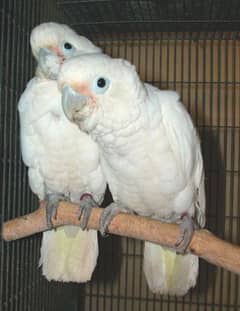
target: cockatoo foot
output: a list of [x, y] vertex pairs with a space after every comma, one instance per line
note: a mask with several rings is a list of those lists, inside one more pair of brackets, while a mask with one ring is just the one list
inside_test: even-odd
[[119, 204], [115, 202], [113, 202], [105, 208], [100, 218], [100, 227], [99, 229], [102, 236], [106, 236], [106, 232], [109, 225], [113, 218], [118, 214], [122, 212], [126, 212], [131, 213], [128, 209]]
[[199, 202], [197, 201], [195, 205], [196, 213], [196, 220], [198, 225], [198, 229], [199, 227], [202, 228], [205, 226], [206, 222], [206, 220], [205, 211], [201, 209]]
[[57, 217], [57, 210], [59, 203], [59, 201], [65, 200], [67, 199], [65, 195], [61, 193], [51, 193], [46, 195], [45, 200], [47, 201], [46, 212], [46, 216], [47, 226], [50, 230], [52, 227], [52, 218], [56, 219]]
[[192, 217], [187, 214], [184, 214], [181, 219], [182, 219], [182, 222], [180, 224], [180, 236], [176, 243], [175, 244], [175, 248], [177, 252], [177, 253], [184, 254], [186, 251], [192, 239], [193, 234], [195, 229], [195, 225], [193, 221]]
[[82, 230], [85, 230], [87, 227], [88, 221], [91, 214], [92, 208], [94, 208], [98, 207], [97, 203], [94, 200], [91, 194], [87, 193], [85, 193], [81, 196], [80, 201], [81, 201], [78, 216], [80, 221], [80, 219], [83, 214], [82, 222], [81, 220], [80, 226]]

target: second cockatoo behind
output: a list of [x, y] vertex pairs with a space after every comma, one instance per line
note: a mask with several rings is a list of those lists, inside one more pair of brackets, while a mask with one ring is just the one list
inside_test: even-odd
[[101, 49], [93, 44], [92, 42], [85, 37], [79, 35], [73, 30], [64, 24], [60, 24], [51, 22], [41, 24], [33, 29], [31, 34], [30, 41], [33, 54], [37, 62], [36, 76], [46, 78], [52, 79], [56, 80], [58, 75], [59, 70], [62, 64], [65, 60], [77, 55], [92, 53], [101, 53]]
[[178, 254], [185, 251], [190, 241], [194, 228], [192, 218], [195, 218], [201, 227], [205, 225], [205, 199], [203, 163], [199, 139], [190, 117], [180, 101], [177, 93], [170, 91], [162, 91], [148, 84], [141, 82], [136, 72], [135, 67], [126, 61], [119, 59], [113, 59], [105, 55], [98, 55], [93, 54], [74, 58], [65, 62], [59, 75], [59, 86], [63, 94], [62, 99], [63, 108], [68, 118], [93, 137], [98, 144], [100, 150], [102, 167], [113, 196], [114, 202], [105, 209], [100, 223], [103, 234], [113, 216], [122, 211], [129, 210], [143, 216], [147, 216], [164, 221], [180, 223], [181, 235], [176, 243], [176, 250], [170, 250], [145, 241], [144, 258], [144, 270], [148, 285], [154, 293], [177, 295], [184, 295], [191, 287], [195, 286], [198, 273], [198, 257], [191, 254]]
[[[106, 184], [100, 165], [98, 148], [95, 142], [86, 134], [78, 130], [77, 126], [70, 122], [64, 115], [61, 104], [61, 96], [57, 87], [56, 78], [60, 67], [65, 60], [79, 53], [89, 52], [87, 53], [100, 52], [99, 48], [95, 46], [87, 39], [78, 35], [66, 25], [51, 23], [38, 25], [31, 33], [31, 45], [33, 53], [38, 63], [37, 76], [30, 81], [20, 99], [18, 107], [20, 118], [21, 145], [23, 161], [28, 167], [29, 185], [39, 199], [48, 199], [47, 212], [47, 221], [51, 229], [51, 217], [55, 215], [58, 203], [60, 199], [66, 198], [78, 204], [82, 198], [81, 205], [87, 210], [82, 212], [87, 215], [91, 207], [102, 202], [105, 190]], [[90, 280], [98, 258], [98, 247], [97, 232], [93, 230], [84, 231], [80, 228], [72, 226], [66, 226], [44, 232], [42, 242], [40, 263], [44, 275], [48, 280], [84, 282]]]

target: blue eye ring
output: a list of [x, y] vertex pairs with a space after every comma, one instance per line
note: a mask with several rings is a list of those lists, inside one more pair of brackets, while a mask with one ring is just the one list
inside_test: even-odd
[[102, 76], [98, 76], [100, 77], [96, 77], [93, 82], [92, 89], [96, 94], [104, 94], [107, 90], [109, 87], [110, 83], [109, 79], [106, 78]]
[[74, 55], [76, 51], [76, 49], [70, 42], [66, 41], [64, 41], [63, 43], [62, 41], [61, 48], [62, 52], [66, 57], [67, 58], [68, 58]]

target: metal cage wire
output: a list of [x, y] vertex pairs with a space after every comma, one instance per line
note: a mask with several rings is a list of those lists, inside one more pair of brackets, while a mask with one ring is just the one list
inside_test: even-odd
[[[0, 108], [1, 122], [1, 221], [24, 214], [36, 208], [37, 200], [31, 193], [27, 184], [27, 173], [21, 161], [19, 146], [19, 126], [16, 106], [20, 95], [35, 70], [29, 47], [29, 35], [32, 27], [44, 21], [54, 20], [68, 24], [80, 33], [87, 36], [103, 49], [109, 55], [126, 58], [135, 64], [142, 79], [163, 89], [173, 89], [179, 92], [199, 131], [205, 163], [207, 199], [207, 227], [219, 236], [240, 245], [240, 179], [239, 175], [240, 151], [240, 109], [239, 105], [240, 85], [240, 44], [239, 40], [240, 20], [240, 2], [235, 0], [227, 1], [206, 0], [202, 1], [178, 0], [164, 1], [113, 1], [106, 0], [86, 1], [75, 0], [53, 1], [23, 0], [20, 6], [16, 0], [1, 1], [0, 73], [1, 81], [1, 104]], [[143, 242], [111, 236], [106, 239], [100, 239], [100, 256], [93, 280], [84, 286], [47, 282], [41, 277], [37, 267], [40, 243], [40, 236], [34, 236], [24, 240], [8, 243], [1, 242], [0, 306], [5, 310], [65, 310], [66, 305], [69, 310], [214, 310], [240, 310], [240, 277], [201, 261], [198, 285], [183, 298], [154, 295], [148, 290], [142, 271], [142, 262]], [[57, 298], [60, 293], [62, 299]]]
[[[0, 91], [1, 104], [0, 107], [0, 152], [1, 156], [0, 173], [0, 183], [1, 187], [0, 198], [1, 205], [0, 212], [1, 225], [4, 220], [19, 216], [31, 211], [37, 204], [37, 199], [32, 194], [28, 186], [27, 177], [27, 171], [21, 160], [19, 140], [19, 123], [17, 111], [17, 103], [20, 95], [34, 72], [35, 65], [31, 53], [29, 43], [29, 37], [32, 27], [41, 22], [51, 19], [60, 19], [60, 14], [56, 12], [56, 8], [55, 3], [51, 2], [47, 4], [43, 1], [21, 1], [21, 5], [16, 1], [4, 1], [0, 2]], [[41, 242], [40, 236], [34, 236], [24, 240], [11, 243], [4, 243], [1, 239], [0, 244], [0, 310], [55, 310], [57, 306], [55, 297], [59, 294], [64, 284], [50, 284], [43, 279], [38, 268], [40, 242]]]

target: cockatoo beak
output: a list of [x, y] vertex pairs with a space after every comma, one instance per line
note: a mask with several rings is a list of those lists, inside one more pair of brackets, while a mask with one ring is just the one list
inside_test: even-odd
[[46, 62], [48, 57], [54, 55], [54, 52], [47, 48], [40, 48], [39, 51], [39, 64], [44, 66]]
[[74, 90], [69, 86], [64, 86], [62, 92], [62, 104], [63, 110], [67, 118], [71, 121], [73, 121], [75, 118], [77, 113], [80, 112], [83, 107], [87, 104], [88, 99], [89, 98], [79, 93]]
[[55, 53], [50, 49], [46, 48], [41, 48], [40, 47], [38, 56], [39, 58], [39, 65], [42, 70], [46, 76], [47, 77], [50, 79], [55, 80], [57, 79], [57, 73], [50, 70], [49, 65], [48, 65], [51, 58], [52, 57], [56, 57]]

